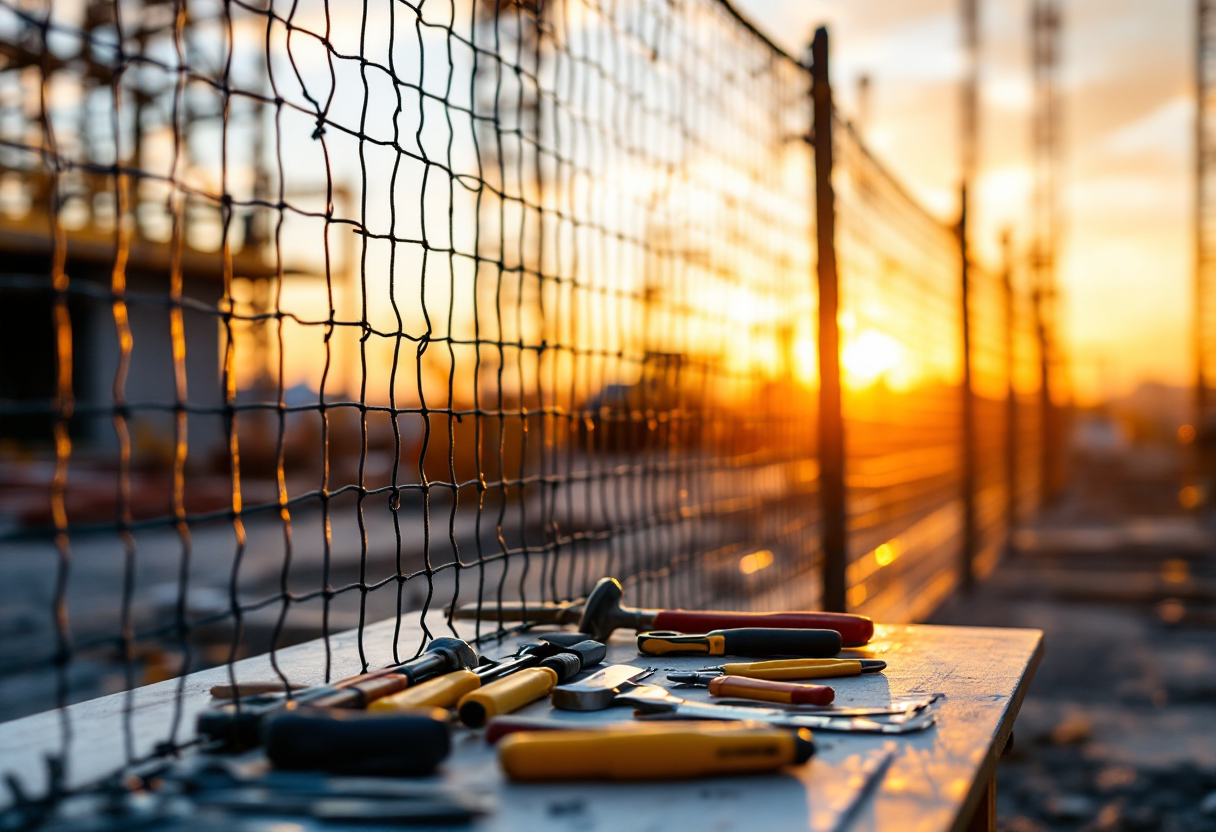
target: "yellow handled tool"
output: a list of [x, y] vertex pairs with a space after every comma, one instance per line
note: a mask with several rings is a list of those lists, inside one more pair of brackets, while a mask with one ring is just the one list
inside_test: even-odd
[[720, 666], [701, 668], [700, 673], [713, 672], [756, 679], [776, 681], [854, 676], [884, 670], [886, 662], [876, 660], [831, 659], [792, 659], [744, 663], [731, 663]]
[[558, 673], [549, 667], [535, 667], [518, 671], [464, 695], [458, 703], [458, 713], [462, 722], [469, 727], [480, 728], [490, 719], [496, 716], [513, 712], [531, 703], [549, 695], [558, 682]]
[[481, 687], [481, 678], [474, 672], [467, 670], [459, 670], [425, 682], [395, 694], [373, 701], [367, 708], [371, 711], [398, 711], [422, 708], [453, 708], [467, 694]]
[[655, 726], [653, 730], [606, 730], [526, 732], [509, 735], [498, 744], [500, 765], [511, 779], [525, 781], [575, 780], [624, 780], [688, 779], [704, 776], [764, 772], [807, 761], [815, 749], [808, 729], [795, 731], [754, 727], [737, 723], [723, 723], [710, 726], [679, 724]]

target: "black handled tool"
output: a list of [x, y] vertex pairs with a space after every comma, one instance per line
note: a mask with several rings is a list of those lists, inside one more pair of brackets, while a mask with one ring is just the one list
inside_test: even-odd
[[322, 771], [339, 774], [389, 776], [419, 776], [431, 774], [450, 751], [450, 736], [446, 712], [438, 709], [403, 713], [384, 714], [345, 710], [301, 708], [278, 714], [265, 721], [264, 739], [267, 756], [277, 769]]
[[571, 638], [559, 638], [560, 633], [552, 636], [543, 636], [540, 641], [524, 644], [511, 656], [494, 665], [476, 670], [483, 685], [508, 674], [524, 668], [540, 666], [552, 668], [558, 675], [559, 682], [567, 681], [586, 668], [600, 664], [606, 656], [606, 644], [586, 638], [576, 642]]
[[832, 630], [742, 628], [744, 629], [717, 630], [704, 634], [683, 634], [671, 631], [658, 631], [639, 634], [637, 640], [639, 653], [658, 656], [701, 655], [720, 656], [727, 655], [761, 657], [770, 656], [793, 656], [817, 658], [834, 656], [840, 652], [842, 645], [840, 633]]
[[[482, 727], [486, 721], [498, 715], [511, 713], [549, 694], [558, 682], [570, 680], [586, 666], [600, 663], [606, 654], [606, 646], [598, 642], [586, 641], [566, 647], [551, 644], [539, 645], [526, 645], [520, 649], [518, 657], [502, 663], [507, 673], [482, 676], [482, 687], [465, 694], [457, 704], [460, 721], [471, 727]], [[520, 662], [532, 662], [521, 668], [515, 665]]]

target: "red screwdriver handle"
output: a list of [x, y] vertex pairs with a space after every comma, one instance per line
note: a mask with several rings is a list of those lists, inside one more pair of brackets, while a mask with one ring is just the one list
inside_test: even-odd
[[868, 642], [873, 637], [874, 625], [870, 618], [854, 614], [819, 612], [796, 612], [762, 613], [706, 611], [664, 610], [657, 613], [652, 624], [653, 629], [700, 633], [717, 629], [758, 628], [828, 629], [840, 632], [844, 647], [860, 646]]

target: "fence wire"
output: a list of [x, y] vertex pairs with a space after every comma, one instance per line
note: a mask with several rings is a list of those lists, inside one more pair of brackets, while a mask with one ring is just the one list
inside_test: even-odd
[[929, 214], [881, 167], [847, 123], [836, 128], [837, 245], [841, 287], [841, 355], [850, 541], [848, 576], [850, 607], [871, 612], [883, 619], [910, 619], [927, 614], [953, 586], [961, 525], [961, 408], [962, 354], [960, 256], [954, 231]]
[[[805, 72], [719, 3], [461, 2], [447, 4], [140, 2], [35, 5], [0, 3], [4, 245], [18, 255], [4, 267], [5, 361], [32, 359], [5, 379], [0, 425], [5, 437], [5, 607], [29, 626], [4, 642], [3, 714], [12, 717], [322, 636], [329, 670], [332, 632], [358, 627], [375, 620], [462, 603], [575, 598], [604, 573], [621, 577], [638, 605], [740, 605], [796, 575], [813, 576], [816, 551], [813, 379], [813, 254]], [[124, 727], [128, 761], [146, 752], [129, 704]], [[409, 659], [424, 644], [397, 639], [392, 659]], [[163, 743], [186, 742], [191, 729], [177, 718]], [[813, 607], [818, 587], [805, 578], [796, 603]], [[73, 728], [65, 719], [61, 739], [69, 763]], [[500, 627], [492, 621], [461, 630], [476, 636]]]
[[[73, 764], [94, 732], [65, 705], [123, 690], [121, 741], [126, 763], [178, 749], [193, 737], [182, 707], [188, 673], [319, 637], [327, 679], [351, 650], [361, 666], [413, 657], [434, 634], [486, 639], [503, 630], [497, 603], [572, 600], [604, 574], [622, 579], [635, 606], [814, 608], [820, 601], [813, 197], [807, 72], [719, 0], [463, 0], [332, 5], [321, 0], [86, 0], [77, 4], [0, 0], [0, 621], [0, 719], [60, 707], [51, 790], [77, 788], [99, 773]], [[921, 209], [842, 123], [835, 150], [851, 546], [849, 604], [893, 621], [922, 615], [949, 590], [959, 523], [961, 323], [957, 245], [950, 230]], [[985, 546], [998, 543], [1001, 456], [1002, 338], [995, 296], [976, 301], [983, 446]], [[175, 711], [167, 727], [141, 720], [134, 689], [170, 678]], [[1035, 394], [1023, 310], [1017, 313], [1015, 389], [1024, 403]], [[395, 619], [391, 658], [366, 652], [365, 626]], [[442, 621], [446, 608], [477, 602], [489, 613], [482, 623]], [[1035, 486], [1022, 477], [1020, 511], [1031, 511]], [[1018, 445], [1019, 472], [1036, 452]], [[421, 638], [401, 622], [423, 616]], [[1019, 415], [1017, 436], [1036, 429]]]

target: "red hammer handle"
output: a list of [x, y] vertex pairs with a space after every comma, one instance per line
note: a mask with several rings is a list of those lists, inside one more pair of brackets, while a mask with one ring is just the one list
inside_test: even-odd
[[829, 629], [840, 632], [844, 647], [860, 646], [868, 642], [873, 637], [874, 625], [870, 618], [854, 614], [819, 612], [796, 612], [762, 613], [706, 611], [664, 610], [657, 613], [652, 624], [653, 629], [700, 633], [716, 629], [757, 628]]

